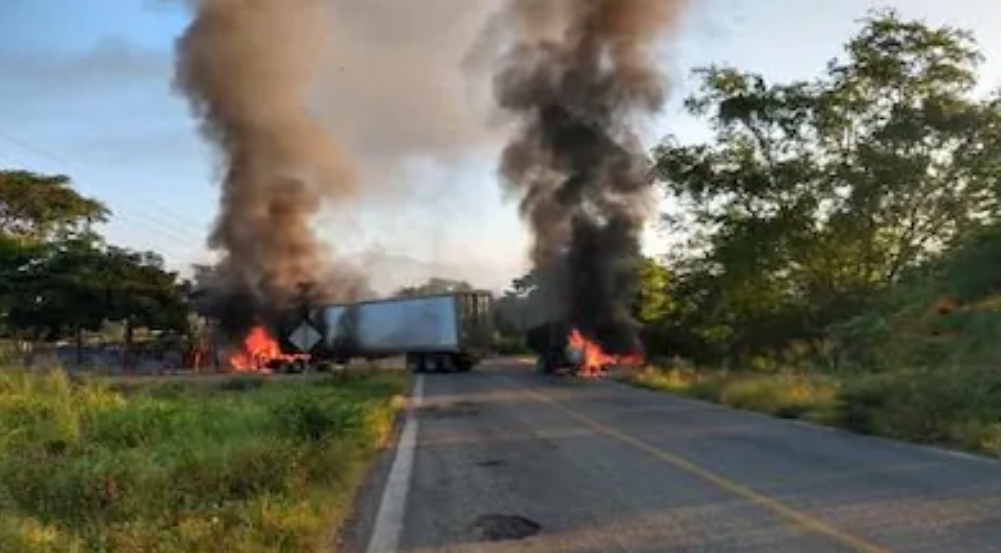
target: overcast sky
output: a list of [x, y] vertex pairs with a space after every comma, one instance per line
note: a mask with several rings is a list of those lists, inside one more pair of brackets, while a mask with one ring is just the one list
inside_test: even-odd
[[[203, 258], [203, 240], [217, 207], [213, 156], [196, 131], [186, 105], [171, 89], [173, 43], [190, 19], [182, 3], [162, 0], [3, 0], [0, 9], [0, 165], [69, 174], [82, 192], [106, 202], [116, 215], [106, 231], [112, 241], [129, 247], [158, 250], [177, 268]], [[319, 109], [358, 157], [368, 179], [397, 179], [414, 192], [405, 197], [341, 211], [321, 224], [324, 234], [344, 250], [375, 250], [427, 260], [479, 266], [492, 285], [509, 280], [523, 265], [526, 240], [513, 203], [507, 203], [499, 191], [493, 169], [498, 137], [486, 127], [477, 86], [458, 69], [467, 44], [478, 34], [480, 11], [472, 0], [371, 0], [378, 14], [348, 14], [338, 32], [342, 56], [329, 81], [331, 103]], [[906, 16], [972, 29], [986, 54], [982, 85], [988, 89], [1000, 84], [1000, 2], [985, 0], [926, 1], [712, 0], [693, 3], [688, 19], [662, 58], [674, 85], [674, 103], [645, 131], [649, 143], [670, 132], [697, 139], [703, 128], [682, 116], [678, 102], [687, 89], [687, 68], [715, 63], [736, 65], [774, 79], [810, 78], [817, 75], [855, 29], [855, 21], [871, 8], [893, 6]], [[660, 243], [652, 233], [645, 247], [656, 252]]]

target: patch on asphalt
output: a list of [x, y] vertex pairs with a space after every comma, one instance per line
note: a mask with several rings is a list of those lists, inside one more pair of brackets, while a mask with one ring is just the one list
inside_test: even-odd
[[441, 405], [429, 405], [422, 408], [421, 411], [422, 415], [431, 418], [450, 418], [476, 415], [478, 412], [478, 406], [475, 402], [462, 401]]
[[538, 533], [541, 527], [539, 524], [525, 517], [517, 515], [495, 514], [480, 515], [471, 526], [480, 541], [495, 541], [518, 540], [532, 536]]

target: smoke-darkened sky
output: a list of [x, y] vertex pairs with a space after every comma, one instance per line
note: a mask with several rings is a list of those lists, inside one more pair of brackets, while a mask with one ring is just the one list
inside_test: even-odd
[[[93, 0], [83, 3], [60, 0], [0, 2], [0, 126], [0, 163], [74, 175], [83, 191], [109, 203], [117, 215], [107, 231], [116, 243], [160, 250], [178, 267], [198, 258], [216, 205], [218, 187], [213, 184], [213, 162], [182, 99], [170, 91], [173, 43], [190, 18], [177, 4], [144, 0]], [[388, 160], [419, 154], [394, 167], [375, 162], [370, 168], [379, 176], [412, 181], [418, 197], [391, 210], [369, 206], [364, 212], [341, 216], [326, 227], [325, 238], [362, 247], [379, 243], [384, 251], [448, 264], [460, 258], [485, 268], [471, 273], [486, 283], [502, 284], [522, 265], [526, 244], [515, 210], [502, 202], [494, 173], [497, 157], [491, 150], [491, 136], [470, 113], [478, 113], [477, 95], [466, 106], [444, 102], [435, 79], [419, 82], [414, 75], [424, 51], [406, 48], [400, 32], [441, 32], [440, 17], [457, 16], [452, 32], [438, 34], [445, 56], [441, 65], [423, 68], [431, 75], [455, 75], [448, 68], [462, 57], [456, 46], [478, 31], [462, 17], [432, 9], [403, 16], [381, 36], [363, 32], [380, 14], [356, 14], [351, 51], [345, 51], [341, 70], [351, 75], [390, 73], [412, 90], [410, 105], [392, 93], [372, 94], [380, 82], [357, 78], [342, 92], [347, 101], [323, 111], [334, 127], [352, 128], [361, 116], [380, 123], [354, 135], [348, 147], [368, 158]], [[986, 86], [1000, 84], [1000, 4], [976, 0], [962, 0], [950, 3], [914, 0], [842, 2], [707, 0], [684, 27], [674, 57], [662, 56], [671, 74], [682, 75], [687, 67], [714, 62], [731, 63], [781, 79], [816, 75], [854, 29], [854, 20], [871, 7], [895, 5], [903, 14], [971, 28], [987, 50]], [[670, 131], [698, 139], [702, 129], [678, 114], [676, 95], [667, 114], [654, 121], [648, 139]], [[408, 124], [408, 114], [435, 116], [442, 126], [424, 126], [424, 135]], [[462, 155], [472, 136], [490, 146], [473, 155]], [[370, 56], [367, 49], [396, 48], [396, 55]], [[368, 3], [388, 10], [399, 2], [383, 0]], [[455, 0], [452, 4], [471, 5], [484, 3]], [[430, 152], [444, 161], [428, 161]]]

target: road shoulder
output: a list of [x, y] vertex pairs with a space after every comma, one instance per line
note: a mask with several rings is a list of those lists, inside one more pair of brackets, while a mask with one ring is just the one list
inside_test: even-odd
[[380, 505], [391, 473], [391, 468], [396, 457], [416, 386], [416, 378], [411, 378], [405, 399], [409, 402], [396, 413], [390, 438], [372, 463], [363, 481], [355, 492], [350, 513], [337, 532], [330, 549], [331, 553], [365, 553], [372, 535]]

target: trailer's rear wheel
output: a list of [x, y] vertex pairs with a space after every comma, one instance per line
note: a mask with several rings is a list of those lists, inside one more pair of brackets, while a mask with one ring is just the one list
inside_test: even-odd
[[406, 356], [406, 365], [409, 370], [414, 373], [422, 373], [427, 372], [428, 366], [428, 362], [427, 355], [420, 353], [408, 353]]
[[409, 371], [416, 373], [423, 373], [427, 372], [444, 373], [467, 372], [471, 370], [476, 363], [476, 359], [467, 354], [449, 353], [408, 353], [406, 356], [406, 366]]
[[471, 371], [476, 363], [475, 359], [466, 354], [453, 354], [452, 359], [453, 365], [457, 372], [467, 372]]

